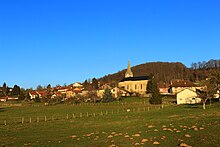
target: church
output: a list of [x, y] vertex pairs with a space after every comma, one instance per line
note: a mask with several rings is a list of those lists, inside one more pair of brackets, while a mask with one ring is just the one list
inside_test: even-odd
[[149, 77], [147, 76], [141, 76], [135, 77], [132, 72], [131, 69], [130, 65], [130, 61], [128, 61], [128, 65], [127, 70], [125, 74], [125, 78], [124, 78], [120, 81], [118, 86], [120, 87], [118, 88], [122, 88], [129, 92], [132, 95], [136, 95], [134, 94], [138, 95], [137, 94], [144, 97], [146, 96], [147, 86], [149, 79]]

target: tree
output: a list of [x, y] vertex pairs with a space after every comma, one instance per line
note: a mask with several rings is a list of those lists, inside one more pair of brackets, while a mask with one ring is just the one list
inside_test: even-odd
[[16, 85], [15, 84], [12, 90], [12, 95], [14, 96], [18, 96], [20, 93], [20, 87]]
[[98, 85], [98, 80], [95, 78], [92, 79], [92, 84], [93, 90], [97, 90], [99, 86]]
[[40, 85], [38, 85], [37, 88], [38, 91], [42, 91], [43, 89], [44, 88]]
[[88, 98], [93, 102], [96, 103], [97, 99], [97, 92], [95, 91], [89, 91], [87, 97]]
[[213, 98], [213, 96], [215, 93], [215, 89], [213, 85], [214, 84], [207, 83], [206, 86], [207, 84], [207, 88], [203, 91], [197, 90], [197, 95], [198, 93], [199, 98], [201, 98], [203, 105], [203, 109], [206, 109], [206, 103], [209, 98], [211, 102], [211, 98]]
[[6, 83], [4, 83], [2, 89], [3, 95], [6, 96], [7, 96], [7, 87]]
[[210, 99], [210, 103], [211, 105], [211, 100], [217, 92], [218, 89], [219, 91], [220, 85], [220, 71], [214, 71], [211, 75], [209, 80], [206, 81], [206, 86], [207, 86], [205, 90], [203, 91], [197, 90], [197, 92], [200, 99], [201, 97], [203, 105], [203, 109], [206, 109], [206, 103], [208, 99]]
[[108, 88], [106, 88], [104, 92], [104, 93], [103, 97], [102, 102], [110, 102], [114, 100], [112, 96], [111, 90]]
[[47, 89], [47, 96], [46, 97], [50, 99], [52, 95], [52, 89], [50, 84], [49, 83], [46, 89]]
[[152, 104], [161, 104], [162, 102], [162, 97], [160, 93], [159, 92], [159, 91], [156, 79], [155, 80], [154, 76], [152, 76], [149, 81], [147, 85], [147, 92], [150, 93], [151, 93], [151, 98], [150, 96], [149, 102]]
[[90, 91], [94, 89], [93, 88], [90, 82], [90, 79], [86, 80], [85, 80], [83, 84], [83, 86], [85, 89]]
[[26, 90], [22, 88], [20, 89], [20, 93], [18, 97], [19, 100], [24, 100], [26, 96]]
[[215, 85], [215, 87], [220, 88], [220, 71], [219, 70], [217, 71], [213, 71], [211, 74], [210, 83]]

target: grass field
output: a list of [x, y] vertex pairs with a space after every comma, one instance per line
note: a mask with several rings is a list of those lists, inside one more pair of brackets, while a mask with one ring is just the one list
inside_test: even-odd
[[152, 106], [147, 103], [147, 101], [139, 98], [129, 98], [119, 103], [115, 102], [108, 104], [88, 105], [90, 104], [76, 105], [65, 105], [45, 106], [41, 104], [36, 104], [13, 107], [5, 107], [0, 109], [0, 145], [5, 146], [101, 146], [154, 146], [159, 143], [159, 146], [177, 146], [181, 143], [185, 143], [192, 146], [216, 147], [220, 146], [220, 103], [215, 103], [204, 111], [200, 105], [195, 107], [187, 105], [178, 106], [174, 105], [170, 106], [165, 106], [162, 110], [162, 106]]

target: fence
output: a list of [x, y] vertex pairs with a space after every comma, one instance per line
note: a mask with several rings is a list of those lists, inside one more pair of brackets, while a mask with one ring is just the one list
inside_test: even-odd
[[69, 113], [65, 115], [61, 115], [57, 116], [53, 115], [49, 116], [46, 115], [42, 116], [30, 117], [15, 117], [7, 119], [1, 120], [0, 118], [0, 125], [5, 125], [3, 126], [12, 125], [22, 124], [20, 125], [27, 124], [45, 122], [50, 122], [60, 120], [65, 120], [76, 119], [94, 117], [100, 117], [110, 115], [127, 114], [134, 112], [143, 112], [152, 110], [156, 110], [163, 109], [164, 107], [164, 105], [160, 105], [154, 106], [150, 105], [152, 106], [139, 107], [135, 108], [135, 107], [128, 108], [124, 108], [108, 110], [103, 110], [98, 113], [87, 112]]

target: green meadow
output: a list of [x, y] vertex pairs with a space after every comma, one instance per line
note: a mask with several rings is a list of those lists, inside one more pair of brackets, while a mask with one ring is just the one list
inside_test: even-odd
[[92, 146], [96, 147], [111, 146], [168, 146], [177, 146], [182, 143], [192, 146], [216, 147], [220, 145], [220, 102], [212, 103], [211, 107], [207, 106], [207, 110], [203, 110], [201, 105], [183, 105], [179, 106], [175, 105], [163, 105], [153, 106], [149, 104], [147, 99], [137, 98], [127, 98], [119, 102], [91, 104], [85, 103], [76, 105], [70, 104], [64, 104], [45, 106], [40, 103], [24, 103], [20, 106], [1, 106], [0, 111], [0, 146]]

